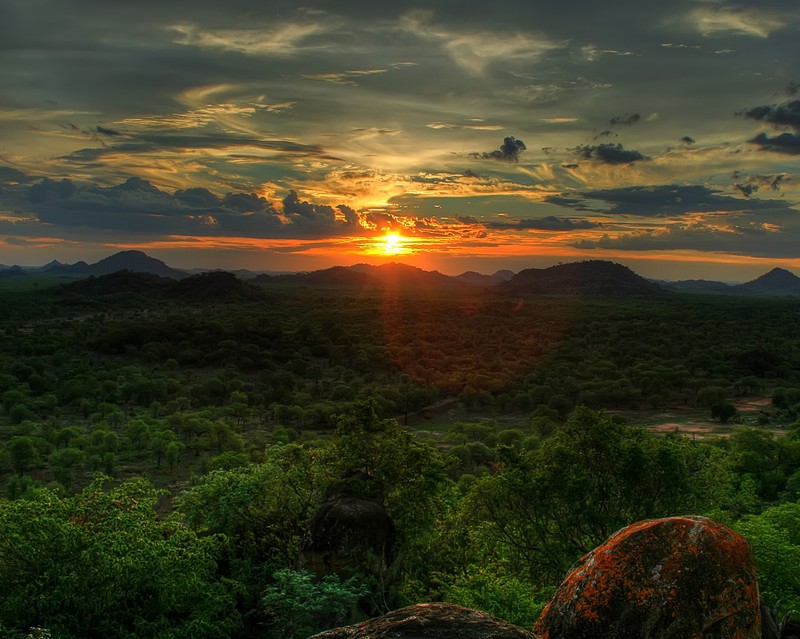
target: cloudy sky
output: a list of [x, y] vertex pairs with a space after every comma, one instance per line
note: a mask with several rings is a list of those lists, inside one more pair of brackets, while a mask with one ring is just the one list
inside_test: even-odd
[[175, 266], [302, 270], [360, 262], [400, 261], [449, 273], [523, 268], [584, 259], [613, 259], [651, 277], [748, 279], [778, 265], [800, 273], [800, 10], [797, 0], [674, 0], [670, 2], [498, 0], [489, 3], [437, 0], [417, 4], [348, 0], [301, 3], [270, 0], [191, 1], [3, 0], [0, 15], [0, 264], [40, 265], [52, 259], [95, 261], [119, 250], [140, 249]]

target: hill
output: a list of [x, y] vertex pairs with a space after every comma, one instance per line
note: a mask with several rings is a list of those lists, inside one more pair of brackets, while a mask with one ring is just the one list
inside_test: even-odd
[[80, 261], [74, 264], [65, 265], [52, 261], [48, 267], [43, 268], [41, 272], [51, 275], [62, 276], [101, 276], [124, 270], [140, 273], [145, 273], [178, 280], [187, 276], [186, 272], [171, 268], [162, 261], [151, 257], [143, 252], [135, 250], [129, 250], [116, 253], [93, 264], [88, 264], [84, 261]]
[[462, 289], [464, 285], [458, 279], [442, 274], [437, 271], [428, 271], [408, 265], [396, 263], [375, 266], [362, 263], [347, 267], [339, 266], [307, 273], [288, 274], [272, 276], [264, 274], [253, 278], [252, 282], [264, 286], [279, 284], [319, 288], [350, 288], [363, 289], [367, 288], [404, 289], [418, 291]]
[[173, 279], [152, 274], [124, 270], [105, 275], [90, 277], [66, 284], [61, 285], [61, 294], [69, 297], [90, 297], [96, 300], [108, 301], [125, 299], [145, 301], [178, 300], [189, 303], [240, 302], [252, 301], [264, 298], [263, 290], [251, 284], [236, 278], [234, 274], [222, 271], [215, 271], [187, 277], [177, 281]]
[[775, 268], [767, 273], [753, 280], [735, 287], [736, 292], [761, 295], [800, 295], [800, 279], [792, 273], [787, 270], [780, 268]]
[[509, 280], [516, 274], [512, 271], [508, 270], [500, 270], [491, 275], [482, 274], [475, 271], [468, 271], [456, 276], [456, 279], [466, 284], [478, 286], [493, 286]]
[[605, 295], [653, 294], [663, 290], [659, 285], [645, 279], [626, 267], [609, 261], [594, 260], [558, 265], [543, 269], [525, 269], [507, 281], [496, 286], [495, 290], [503, 293], [516, 295], [527, 294], [555, 293]]

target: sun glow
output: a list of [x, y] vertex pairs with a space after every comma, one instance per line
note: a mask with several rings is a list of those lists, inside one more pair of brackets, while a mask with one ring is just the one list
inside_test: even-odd
[[405, 252], [402, 242], [403, 240], [402, 236], [394, 233], [388, 234], [383, 238], [383, 252], [387, 255], [396, 255]]

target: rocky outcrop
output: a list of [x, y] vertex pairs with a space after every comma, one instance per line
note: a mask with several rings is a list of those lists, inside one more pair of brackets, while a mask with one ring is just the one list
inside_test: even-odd
[[485, 613], [446, 603], [429, 603], [411, 606], [394, 611], [383, 616], [354, 625], [327, 631], [316, 635], [308, 639], [536, 639], [534, 635], [520, 628], [497, 619]]
[[319, 574], [342, 573], [356, 567], [367, 567], [374, 572], [382, 571], [392, 562], [395, 531], [394, 522], [379, 501], [369, 497], [335, 492], [327, 498], [313, 517], [301, 548], [301, 564]]
[[[444, 603], [411, 606], [359, 624], [321, 633], [311, 639], [761, 639], [761, 618], [754, 560], [746, 539], [725, 526], [704, 517], [673, 517], [643, 521], [626, 527], [576, 563], [536, 623], [533, 634], [480, 612]], [[773, 634], [767, 631], [765, 636], [777, 639], [780, 635], [774, 622]]]
[[726, 527], [704, 517], [673, 517], [640, 522], [624, 528], [578, 562], [569, 573], [534, 628], [535, 633], [546, 639], [757, 639], [761, 637], [759, 599], [754, 562], [749, 545], [744, 538]]

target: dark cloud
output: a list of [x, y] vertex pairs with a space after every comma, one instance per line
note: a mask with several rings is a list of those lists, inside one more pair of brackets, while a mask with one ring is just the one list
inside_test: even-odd
[[205, 188], [190, 188], [185, 190], [179, 190], [174, 193], [174, 197], [192, 208], [201, 209], [205, 208], [209, 209], [213, 209], [221, 205], [218, 197]]
[[0, 166], [0, 183], [12, 185], [15, 184], [32, 182], [34, 179], [23, 172], [11, 167], [4, 166]]
[[770, 105], [754, 107], [741, 113], [744, 117], [769, 123], [777, 127], [787, 126], [799, 131], [800, 129], [800, 100], [793, 100], [777, 105]]
[[757, 185], [749, 184], [735, 184], [733, 187], [743, 194], [745, 197], [749, 198], [753, 192], [757, 191], [759, 187]]
[[696, 143], [696, 140], [692, 137], [687, 135], [680, 138], [679, 141], [680, 143], [688, 146]]
[[[589, 191], [579, 193], [586, 200], [598, 200], [603, 202], [609, 207], [606, 212], [614, 214], [650, 217], [673, 217], [696, 212], [737, 211], [763, 209], [784, 210], [790, 207], [785, 201], [750, 199], [746, 201], [723, 194], [717, 190], [700, 185], [660, 185], [658, 186], [641, 186]], [[566, 205], [575, 208], [572, 204]]]
[[510, 162], [518, 162], [520, 154], [527, 148], [524, 142], [513, 137], [513, 136], [505, 137], [500, 149], [487, 153], [473, 153], [472, 156], [477, 158], [488, 159]]
[[74, 183], [68, 179], [63, 179], [59, 181], [53, 180], [49, 178], [45, 178], [40, 182], [33, 185], [28, 189], [27, 197], [30, 202], [37, 203], [52, 200], [61, 200], [70, 198], [75, 193], [77, 189]]
[[98, 125], [95, 128], [96, 132], [109, 137], [116, 137], [122, 134], [118, 131]]
[[164, 194], [164, 192], [160, 190], [148, 181], [138, 177], [130, 177], [123, 183], [109, 188], [108, 190], [112, 192], [126, 192], [139, 191], [151, 194]]
[[555, 216], [549, 216], [541, 218], [524, 218], [514, 222], [488, 222], [485, 227], [497, 230], [516, 230], [567, 231], [597, 228], [601, 224], [585, 220], [557, 217]]
[[356, 226], [359, 222], [359, 216], [357, 212], [349, 206], [342, 204], [336, 206], [336, 208], [340, 213], [347, 225], [352, 226]]
[[745, 175], [736, 170], [731, 178], [735, 182], [733, 187], [747, 197], [750, 197], [753, 193], [763, 188], [776, 192], [780, 191], [783, 184], [789, 180], [787, 174], [783, 173], [775, 175]]
[[[313, 238], [365, 231], [361, 226], [362, 215], [347, 205], [330, 206], [302, 201], [293, 190], [284, 198], [282, 208], [277, 208], [265, 198], [253, 193], [235, 192], [219, 197], [205, 188], [191, 188], [170, 193], [159, 189], [146, 180], [133, 176], [120, 184], [108, 187], [77, 183], [67, 179], [57, 180], [45, 178], [30, 186], [19, 184], [9, 186], [0, 191], [0, 207], [10, 215], [18, 214], [28, 219], [33, 214], [38, 221], [66, 231], [70, 229], [96, 233], [109, 231], [154, 234], [169, 234], [191, 236], [236, 236], [262, 238]], [[380, 223], [397, 227], [397, 219], [387, 213]]]
[[678, 223], [672, 224], [663, 229], [620, 234], [616, 236], [605, 234], [598, 240], [582, 240], [573, 246], [583, 249], [598, 249], [648, 251], [693, 250], [703, 252], [720, 252], [734, 254], [776, 258], [800, 258], [800, 234], [797, 229], [792, 230], [785, 228], [777, 233], [755, 220], [737, 220], [723, 228], [717, 224], [709, 225], [702, 222], [688, 224]]
[[128, 154], [134, 155], [172, 150], [176, 151], [205, 149], [216, 150], [231, 148], [249, 148], [280, 152], [291, 155], [311, 156], [329, 160], [338, 160], [338, 158], [328, 155], [321, 146], [305, 144], [288, 140], [267, 139], [229, 134], [210, 134], [202, 135], [148, 134], [134, 136], [126, 136], [126, 142], [115, 142], [99, 147], [80, 149], [62, 157], [67, 161], [79, 163], [94, 163], [109, 155]]
[[760, 146], [761, 150], [784, 154], [795, 155], [800, 154], [800, 134], [794, 134], [786, 132], [771, 138], [763, 132], [747, 142]]
[[583, 205], [583, 200], [568, 197], [561, 195], [555, 195], [551, 196], [547, 196], [544, 201], [549, 203], [567, 207], [578, 208]]
[[609, 121], [609, 126], [613, 127], [620, 125], [631, 125], [635, 124], [641, 120], [641, 115], [638, 113], [626, 113], [622, 115], [614, 117]]
[[598, 145], [588, 145], [575, 147], [572, 151], [577, 154], [580, 159], [590, 160], [606, 164], [630, 164], [638, 161], [649, 160], [649, 158], [638, 151], [634, 150], [627, 150], [620, 144], [605, 143]]
[[602, 131], [594, 136], [592, 139], [595, 140], [605, 137], [609, 137], [613, 135], [616, 135], [612, 130], [608, 129]]

